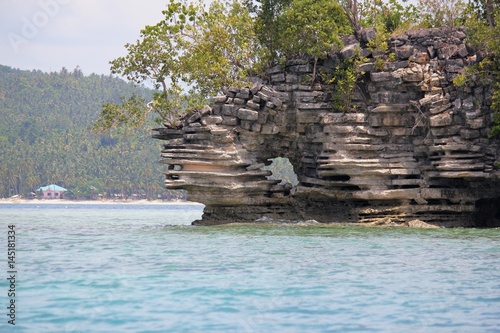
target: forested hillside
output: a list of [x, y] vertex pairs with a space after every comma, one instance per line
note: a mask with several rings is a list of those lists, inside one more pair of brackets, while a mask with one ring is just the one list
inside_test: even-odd
[[103, 103], [118, 103], [122, 97], [128, 97], [134, 92], [147, 100], [151, 100], [151, 90], [139, 88], [120, 79], [110, 76], [96, 75], [84, 76], [80, 69], [69, 71], [64, 68], [58, 72], [44, 73], [40, 71], [24, 71], [0, 65], [0, 197], [9, 197], [15, 195], [28, 196], [38, 188], [53, 183], [69, 189], [68, 196], [78, 198], [94, 198], [100, 194], [105, 197], [127, 196], [155, 198], [164, 194], [162, 168], [158, 161], [161, 143], [150, 138], [150, 128], [155, 127], [153, 123], [144, 124], [143, 129], [112, 131], [103, 134], [93, 134], [90, 130], [101, 110]]

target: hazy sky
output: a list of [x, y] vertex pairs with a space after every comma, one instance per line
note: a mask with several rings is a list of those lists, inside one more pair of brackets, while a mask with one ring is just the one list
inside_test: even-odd
[[78, 64], [85, 75], [92, 73], [109, 75], [109, 61], [126, 54], [124, 43], [135, 42], [139, 37], [140, 30], [147, 25], [153, 25], [162, 19], [161, 11], [166, 8], [169, 0], [0, 0], [0, 64], [22, 69], [39, 69], [46, 72], [59, 71], [63, 66], [72, 71]]

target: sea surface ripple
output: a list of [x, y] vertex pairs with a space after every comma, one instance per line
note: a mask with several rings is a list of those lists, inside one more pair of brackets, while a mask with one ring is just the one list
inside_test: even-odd
[[[238, 224], [212, 227], [190, 226], [190, 222], [201, 216], [202, 206], [171, 205], [0, 205], [2, 243], [7, 244], [7, 225], [15, 223], [17, 232], [17, 315], [15, 327], [7, 324], [7, 279], [0, 281], [1, 332], [293, 332], [500, 332], [500, 229], [443, 229], [421, 230], [404, 228], [328, 227], [285, 225], [250, 225]], [[2, 260], [5, 268], [7, 253], [5, 249]]]

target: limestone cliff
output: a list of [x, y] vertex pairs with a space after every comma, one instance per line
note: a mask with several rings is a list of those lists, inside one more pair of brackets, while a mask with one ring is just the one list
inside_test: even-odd
[[[200, 223], [207, 224], [241, 221], [254, 221], [263, 217], [292, 220], [314, 219], [321, 222], [391, 223], [402, 224], [416, 219], [439, 226], [498, 226], [497, 208], [500, 212], [500, 192], [498, 174], [494, 166], [499, 151], [497, 141], [487, 136], [491, 124], [490, 89], [482, 86], [454, 87], [452, 79], [467, 66], [477, 61], [477, 54], [465, 44], [465, 32], [461, 29], [441, 28], [409, 31], [390, 40], [390, 52], [396, 56], [381, 67], [365, 44], [370, 38], [369, 30], [360, 42], [352, 40], [344, 49], [319, 62], [318, 69], [321, 73], [332, 73], [338, 59], [352, 57], [356, 51], [372, 60], [357, 69], [363, 73], [352, 101], [353, 110], [341, 112], [332, 101], [332, 87], [324, 83], [308, 84], [313, 68], [312, 60], [291, 60], [283, 67], [270, 68], [268, 82], [241, 89], [231, 88], [213, 99], [213, 105], [184, 117], [182, 129], [159, 128], [155, 137], [166, 141], [161, 157], [168, 166], [165, 184], [168, 189], [186, 189], [190, 199], [207, 205]], [[270, 172], [261, 169], [275, 157], [288, 157], [301, 183], [292, 189], [268, 178]]]

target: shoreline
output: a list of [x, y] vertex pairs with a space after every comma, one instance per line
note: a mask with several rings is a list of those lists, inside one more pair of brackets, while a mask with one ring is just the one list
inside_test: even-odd
[[60, 204], [70, 204], [81, 205], [86, 204], [107, 205], [114, 204], [137, 205], [204, 205], [198, 202], [184, 201], [173, 201], [151, 200], [145, 200], [147, 199], [139, 200], [78, 200], [56, 199], [22, 199], [0, 198], [0, 205], [5, 204], [41, 204], [45, 205]]

